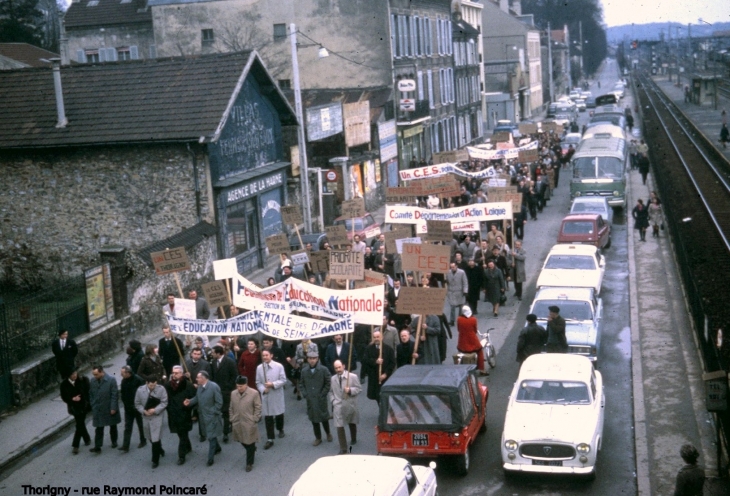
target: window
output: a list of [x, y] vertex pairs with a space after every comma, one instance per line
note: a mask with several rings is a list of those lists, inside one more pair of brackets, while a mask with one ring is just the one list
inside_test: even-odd
[[425, 47], [425, 55], [430, 56], [432, 55], [432, 23], [430, 18], [424, 18], [425, 27], [425, 31], [424, 29], [425, 35], [424, 39]]
[[112, 62], [118, 60], [117, 52], [115, 48], [112, 47], [106, 48], [102, 48], [104, 47], [98, 49], [99, 62]]
[[395, 394], [388, 396], [388, 409], [387, 424], [391, 426], [396, 425], [449, 425], [452, 423], [451, 400], [447, 394]]
[[391, 46], [392, 55], [395, 59], [398, 57], [397, 50], [397, 16], [394, 14], [392, 14], [390, 19], [391, 37]]
[[135, 60], [139, 59], [138, 46], [130, 46], [128, 47], [119, 47], [116, 49], [118, 58], [118, 60]]
[[157, 54], [156, 45], [153, 44], [149, 46], [149, 55], [150, 59], [153, 59], [157, 58]]
[[215, 41], [213, 29], [202, 29], [201, 32], [202, 47], [208, 47], [212, 46]]
[[277, 81], [280, 88], [281, 89], [291, 89], [291, 80], [289, 79], [281, 79]]
[[94, 7], [99, 5], [99, 0], [89, 0], [87, 4], [87, 7]]
[[257, 232], [257, 216], [258, 214], [254, 200], [247, 200], [233, 205], [227, 208], [226, 214], [226, 237], [225, 242], [229, 256], [235, 256], [243, 253], [257, 246], [258, 239]]
[[437, 51], [438, 55], [442, 55], [443, 53], [442, 29], [442, 20], [437, 18], [436, 23], [436, 31]]
[[426, 55], [426, 35], [425, 31], [426, 27], [426, 20], [423, 18], [417, 18], [418, 22], [418, 55], [422, 56]]
[[274, 24], [273, 27], [273, 34], [274, 40], [280, 40], [286, 38], [287, 34], [286, 25], [284, 24]]
[[450, 104], [455, 102], [454, 77], [453, 68], [448, 68], [447, 71], [448, 86], [449, 92], [448, 91], [449, 100]]
[[100, 62], [99, 50], [97, 49], [89, 49], [84, 51], [85, 57], [85, 62], [90, 63], [96, 63]]
[[413, 57], [417, 56], [417, 47], [418, 43], [417, 34], [417, 27], [418, 18], [411, 16], [409, 16], [409, 56]]

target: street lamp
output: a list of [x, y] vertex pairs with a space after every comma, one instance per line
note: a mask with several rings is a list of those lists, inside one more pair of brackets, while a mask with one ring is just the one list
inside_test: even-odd
[[[297, 51], [299, 45], [297, 43], [297, 29], [295, 23], [290, 23], [290, 31], [293, 73], [292, 78], [294, 87], [295, 107], [296, 116], [299, 124], [298, 129], [298, 144], [300, 159], [300, 188], [302, 192], [304, 229], [306, 233], [310, 233], [312, 224], [311, 217], [311, 200], [309, 184], [309, 175], [306, 147], [305, 125], [302, 102], [299, 69]], [[319, 46], [318, 58], [323, 58], [329, 55], [328, 51], [320, 45], [313, 44], [311, 45], [301, 45], [302, 47], [307, 46]]]

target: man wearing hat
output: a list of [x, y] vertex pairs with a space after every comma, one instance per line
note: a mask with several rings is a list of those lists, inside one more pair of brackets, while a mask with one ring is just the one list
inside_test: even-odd
[[528, 325], [522, 329], [518, 338], [517, 349], [517, 361], [521, 363], [531, 355], [541, 353], [544, 346], [547, 340], [547, 331], [541, 326], [536, 323], [538, 317], [534, 314], [528, 314], [526, 318]]
[[232, 429], [232, 436], [234, 441], [241, 442], [246, 452], [246, 473], [252, 470], [256, 448], [256, 442], [259, 440], [258, 423], [261, 418], [262, 407], [261, 402], [261, 398], [258, 391], [248, 386], [248, 380], [246, 376], [241, 375], [236, 378], [236, 391], [231, 392], [230, 407], [229, 413]]
[[569, 349], [566, 336], [566, 324], [564, 319], [559, 315], [560, 309], [558, 306], [553, 305], [548, 308], [549, 312], [547, 320], [547, 330], [548, 334], [546, 351], [549, 353], [567, 353]]
[[332, 442], [333, 438], [330, 431], [329, 421], [328, 398], [328, 394], [331, 388], [331, 375], [328, 369], [319, 362], [319, 353], [316, 351], [308, 351], [307, 356], [308, 367], [303, 365], [301, 372], [300, 381], [299, 380], [301, 394], [306, 399], [308, 419], [312, 422], [315, 439], [313, 446], [317, 446], [321, 444], [322, 440], [321, 423], [327, 437], [327, 442]]
[[284, 368], [281, 364], [273, 360], [273, 355], [271, 351], [264, 349], [261, 354], [263, 363], [258, 366], [256, 372], [256, 387], [261, 395], [262, 407], [267, 436], [267, 441], [264, 446], [265, 451], [274, 445], [275, 425], [279, 432], [279, 438], [285, 437], [284, 428], [284, 416], [285, 408], [284, 387], [287, 381]]

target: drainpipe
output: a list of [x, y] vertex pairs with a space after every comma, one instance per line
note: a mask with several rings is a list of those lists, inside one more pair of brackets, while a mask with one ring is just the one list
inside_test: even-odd
[[60, 69], [60, 58], [50, 58], [52, 65], [55, 94], [58, 117], [58, 121], [55, 127], [58, 128], [65, 128], [68, 123], [65, 112], [62, 87]]
[[188, 153], [190, 154], [192, 160], [194, 177], [195, 200], [197, 221], [199, 224], [202, 220], [201, 211], [201, 198], [198, 167], [197, 161], [197, 157], [195, 153], [191, 148], [189, 143], [186, 144]]

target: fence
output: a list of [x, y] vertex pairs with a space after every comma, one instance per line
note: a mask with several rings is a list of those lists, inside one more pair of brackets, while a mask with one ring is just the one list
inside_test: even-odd
[[46, 288], [33, 294], [16, 297], [10, 296], [0, 301], [0, 342], [6, 344], [9, 365], [14, 366], [38, 353], [50, 350], [50, 344], [57, 336], [57, 332], [62, 328], [69, 330], [69, 338], [88, 332], [86, 305], [85, 282], [83, 275], [79, 275], [62, 284]]

